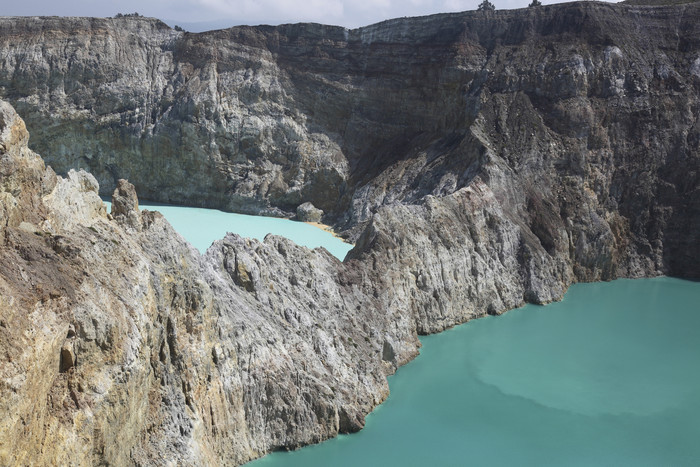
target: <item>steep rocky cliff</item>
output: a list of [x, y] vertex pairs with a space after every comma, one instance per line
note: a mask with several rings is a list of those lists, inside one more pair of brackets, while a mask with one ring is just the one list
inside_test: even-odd
[[[127, 463], [237, 464], [275, 448], [294, 447], [360, 428], [365, 414], [388, 394], [385, 376], [417, 354], [419, 333], [435, 332], [487, 313], [497, 314], [526, 302], [543, 303], [560, 298], [571, 282], [665, 274], [700, 277], [700, 10], [698, 6], [636, 7], [582, 2], [527, 10], [455, 14], [393, 20], [357, 30], [314, 25], [242, 28], [199, 34], [176, 33], [157, 21], [145, 19], [0, 19], [0, 93], [18, 107], [33, 131], [32, 142], [65, 177], [57, 177], [28, 147], [25, 125], [5, 103], [0, 108], [0, 232], [0, 318], [1, 382], [0, 464]], [[358, 243], [344, 263], [321, 250], [309, 251], [272, 235], [262, 243], [228, 235], [200, 257], [158, 214], [139, 211], [133, 186], [117, 180], [128, 177], [147, 198], [255, 212], [286, 213], [309, 200]], [[109, 216], [98, 198], [98, 182], [116, 196]], [[93, 175], [68, 170], [87, 167]]]
[[[33, 136], [33, 145], [60, 174], [79, 167], [89, 169], [108, 195], [121, 177], [130, 179], [143, 198], [257, 213], [293, 214], [297, 205], [309, 201], [326, 212], [328, 221], [356, 236], [377, 207], [398, 202], [418, 203], [427, 193], [439, 196], [460, 190], [483, 168], [485, 150], [530, 186], [545, 173], [568, 171], [567, 164], [587, 169], [589, 160], [615, 180], [649, 176], [650, 185], [667, 159], [697, 153], [700, 6], [652, 7], [578, 2], [523, 10], [458, 13], [392, 20], [355, 30], [312, 24], [234, 28], [198, 34], [177, 33], [155, 19], [0, 18], [0, 96], [10, 101], [24, 117]], [[631, 196], [597, 180], [595, 189], [616, 203]], [[665, 140], [659, 132], [677, 135]]]
[[312, 251], [271, 235], [263, 243], [230, 235], [214, 244], [203, 257], [180, 237], [157, 212], [140, 211], [133, 186], [121, 180], [114, 193], [112, 214], [106, 213], [93, 176], [72, 170], [66, 178], [57, 177], [28, 146], [25, 125], [8, 104], [0, 102], [0, 157], [2, 214], [0, 257], [0, 441], [0, 465], [111, 465], [150, 464], [205, 465], [239, 464], [276, 448], [291, 448], [362, 428], [364, 416], [388, 394], [385, 376], [416, 355], [419, 344], [411, 314], [402, 315], [379, 294], [358, 262], [344, 264], [323, 249]]

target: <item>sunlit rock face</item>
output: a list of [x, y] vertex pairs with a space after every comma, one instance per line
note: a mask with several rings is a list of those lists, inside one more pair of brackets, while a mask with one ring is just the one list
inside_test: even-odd
[[0, 465], [112, 465], [151, 464], [204, 465], [239, 464], [275, 449], [296, 447], [362, 428], [365, 415], [388, 396], [386, 376], [416, 355], [419, 344], [412, 315], [391, 306], [391, 295], [381, 296], [361, 262], [343, 263], [323, 249], [311, 251], [281, 237], [269, 236], [263, 243], [230, 234], [213, 245], [203, 256], [176, 233], [159, 213], [140, 210], [133, 185], [120, 179], [114, 192], [111, 215], [106, 212], [93, 176], [83, 171], [71, 171], [66, 179], [56, 175], [28, 145], [26, 126], [9, 104], [0, 100], [0, 351], [4, 357], [0, 365]]
[[[274, 449], [296, 447], [362, 428], [364, 415], [387, 396], [386, 375], [418, 354], [418, 334], [435, 332], [487, 313], [497, 314], [526, 302], [543, 303], [559, 299], [572, 282], [659, 275], [700, 276], [700, 125], [700, 8], [696, 5], [651, 8], [581, 2], [523, 10], [452, 14], [393, 20], [356, 30], [317, 25], [242, 28], [183, 35], [152, 19], [0, 18], [0, 95], [17, 107], [31, 132], [7, 103], [0, 104], [0, 349], [5, 356], [0, 368], [0, 464], [238, 464]], [[229, 234], [202, 256], [179, 237], [159, 214], [139, 210], [136, 195], [154, 200], [210, 206], [245, 212], [292, 215], [307, 202], [358, 244], [344, 264], [322, 250], [309, 251], [274, 235], [259, 243]], [[115, 191], [116, 210], [108, 215], [97, 194]], [[61, 177], [28, 148], [38, 149]]]

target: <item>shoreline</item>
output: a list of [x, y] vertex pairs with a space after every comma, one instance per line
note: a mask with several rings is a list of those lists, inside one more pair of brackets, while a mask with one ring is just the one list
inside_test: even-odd
[[354, 243], [350, 243], [345, 239], [335, 232], [331, 226], [322, 223], [309, 221], [302, 221], [306, 224], [313, 226], [331, 234], [335, 238], [339, 239], [345, 243], [353, 246], [354, 248], [355, 244]]

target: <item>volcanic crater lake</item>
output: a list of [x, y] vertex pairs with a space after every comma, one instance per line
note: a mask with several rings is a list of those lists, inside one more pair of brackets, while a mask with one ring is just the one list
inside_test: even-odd
[[[262, 241], [266, 235], [270, 233], [288, 238], [298, 244], [310, 248], [323, 247], [342, 261], [353, 245], [346, 243], [329, 232], [315, 226], [305, 223], [282, 218], [256, 216], [232, 213], [211, 209], [170, 205], [145, 201], [139, 203], [139, 208], [161, 212], [177, 232], [181, 235], [202, 253], [215, 241], [224, 237], [227, 232], [235, 233], [243, 237], [254, 238]], [[111, 202], [104, 200], [109, 213], [111, 209]]]
[[[563, 301], [542, 307], [529, 305], [500, 316], [475, 320], [437, 335], [422, 337], [421, 355], [389, 377], [391, 396], [368, 417], [366, 426], [360, 433], [346, 435], [292, 452], [276, 452], [247, 465], [254, 467], [287, 466], [565, 466], [700, 466], [700, 282], [661, 278], [572, 285]], [[287, 220], [231, 214], [218, 211], [142, 203], [141, 207], [161, 211], [174, 227], [201, 251], [227, 231], [261, 239], [269, 232], [284, 236], [307, 246], [323, 246], [341, 259], [351, 246], [313, 226]]]
[[247, 465], [258, 467], [281, 466], [641, 466], [700, 466], [700, 283], [669, 278], [656, 278], [573, 285], [561, 302], [542, 307], [529, 305], [500, 316], [478, 319], [436, 335], [422, 337], [421, 355], [389, 377], [391, 396], [369, 416], [363, 431], [291, 452], [276, 452]]

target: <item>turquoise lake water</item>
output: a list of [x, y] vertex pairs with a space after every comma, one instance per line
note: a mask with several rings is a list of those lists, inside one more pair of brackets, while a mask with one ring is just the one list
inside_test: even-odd
[[[696, 466], [700, 465], [700, 282], [660, 278], [573, 285], [563, 301], [543, 307], [529, 305], [501, 316], [478, 319], [436, 335], [422, 337], [421, 355], [389, 378], [391, 396], [369, 416], [364, 430], [293, 452], [277, 452], [247, 465], [252, 467], [315, 466]], [[202, 251], [228, 231], [261, 239], [270, 231], [311, 247], [323, 246], [341, 259], [351, 246], [310, 225], [286, 220], [233, 214], [212, 210], [143, 203], [142, 208], [161, 211], [180, 233]]]
[[[268, 233], [273, 233], [290, 239], [299, 245], [310, 248], [323, 247], [342, 261], [353, 245], [346, 243], [320, 228], [301, 222], [278, 218], [246, 215], [224, 212], [218, 210], [190, 207], [185, 207], [147, 202], [139, 202], [139, 208], [161, 212], [174, 228], [186, 239], [202, 253], [216, 240], [223, 238], [227, 232], [232, 232], [248, 238], [255, 238], [262, 241]], [[111, 209], [111, 203], [105, 200], [108, 213]]]
[[420, 356], [389, 378], [391, 396], [368, 417], [364, 430], [294, 452], [276, 452], [248, 465], [252, 467], [299, 466], [700, 466], [700, 283], [666, 278], [573, 285], [563, 301], [543, 307], [529, 305], [497, 317], [481, 318], [436, 335], [424, 337]]

